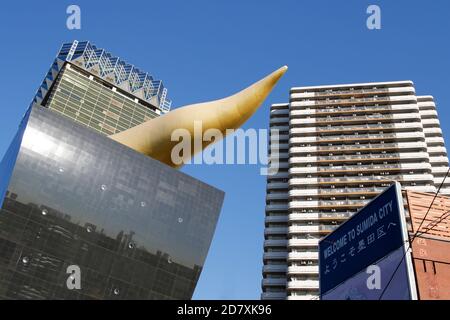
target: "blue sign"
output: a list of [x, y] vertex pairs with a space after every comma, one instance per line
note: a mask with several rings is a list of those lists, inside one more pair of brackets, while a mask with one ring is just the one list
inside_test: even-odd
[[344, 281], [405, 244], [403, 204], [399, 184], [395, 183], [374, 199], [333, 232], [319, 242], [320, 292], [321, 296]]
[[[379, 268], [380, 284], [380, 288], [369, 288], [367, 284], [369, 275], [373, 273], [365, 269], [354, 275], [337, 286], [322, 295], [321, 299], [326, 300], [411, 300], [412, 296], [411, 288], [409, 284], [407, 261], [404, 257], [404, 248], [400, 247], [378, 261], [374, 264]], [[389, 287], [385, 287], [390, 280]]]

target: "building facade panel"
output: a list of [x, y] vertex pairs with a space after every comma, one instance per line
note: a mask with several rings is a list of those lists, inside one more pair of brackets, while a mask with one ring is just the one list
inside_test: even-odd
[[450, 198], [445, 196], [408, 191], [406, 194], [407, 198], [408, 210], [411, 218], [412, 226], [411, 234], [415, 236], [412, 245], [412, 250], [416, 280], [420, 300], [446, 300], [450, 299], [450, 280], [448, 276], [450, 269], [450, 224], [448, 220], [450, 213]]
[[[25, 131], [3, 203], [0, 216], [0, 297], [7, 299], [190, 299], [202, 269], [213, 235], [224, 196], [222, 192], [159, 162], [136, 152], [60, 115], [45, 108], [33, 107], [29, 120], [21, 123]], [[79, 266], [81, 273], [81, 289], [69, 290], [67, 268], [71, 265]]]

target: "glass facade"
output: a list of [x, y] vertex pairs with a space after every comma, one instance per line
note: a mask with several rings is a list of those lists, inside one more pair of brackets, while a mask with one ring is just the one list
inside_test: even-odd
[[[33, 107], [28, 121], [23, 122], [21, 128], [25, 130], [22, 141], [16, 140], [18, 153], [0, 213], [0, 298], [7, 299], [191, 299], [211, 242], [223, 200], [223, 192], [128, 148], [57, 113], [44, 108]], [[80, 266], [81, 274], [81, 289], [69, 289], [67, 268], [72, 265]]]
[[85, 72], [67, 62], [60, 72], [53, 86], [47, 99], [44, 100], [44, 106], [49, 108], [54, 111], [65, 115], [75, 121], [85, 125], [106, 135], [110, 135], [130, 128], [138, 125], [157, 116], [158, 116], [157, 109], [146, 106], [106, 86], [93, 76], [89, 77]]
[[19, 127], [19, 129], [14, 138], [12, 142], [6, 152], [0, 164], [0, 207], [3, 203], [3, 200], [7, 191], [8, 186], [14, 167], [18, 154], [22, 140], [24, 132], [31, 111], [30, 107], [25, 114]]
[[87, 41], [75, 41], [63, 44], [33, 99], [31, 106], [44, 106], [68, 117], [105, 135], [111, 135], [138, 125], [162, 114], [169, 112], [172, 103], [168, 96], [168, 91], [163, 84], [162, 80], [157, 80], [151, 75]]

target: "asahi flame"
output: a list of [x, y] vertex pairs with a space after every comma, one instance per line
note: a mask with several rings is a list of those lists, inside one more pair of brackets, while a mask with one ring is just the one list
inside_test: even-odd
[[[209, 129], [218, 129], [225, 137], [227, 129], [236, 129], [240, 127], [250, 118], [263, 102], [277, 82], [286, 71], [288, 66], [284, 66], [257, 82], [243, 90], [231, 96], [218, 100], [190, 105], [178, 108], [163, 115], [145, 122], [139, 125], [119, 133], [110, 136], [110, 138], [127, 146], [138, 152], [149, 156], [173, 167], [179, 167], [171, 160], [171, 150], [178, 143], [171, 140], [172, 132], [180, 128], [188, 130], [191, 134], [192, 139], [194, 139], [194, 123], [201, 122], [203, 132]], [[202, 150], [212, 143], [214, 141], [202, 141]], [[191, 155], [193, 156], [201, 150], [192, 150]]]

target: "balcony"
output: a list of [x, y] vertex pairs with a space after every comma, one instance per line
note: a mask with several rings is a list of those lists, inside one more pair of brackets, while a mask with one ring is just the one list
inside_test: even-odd
[[373, 151], [378, 153], [384, 151], [397, 151], [398, 149], [407, 150], [418, 150], [422, 149], [424, 152], [427, 148], [427, 144], [424, 142], [402, 142], [398, 143], [382, 143], [356, 144], [333, 146], [321, 146], [299, 147], [290, 147], [290, 154], [292, 155], [318, 153], [339, 153], [350, 152], [352, 153], [366, 151]]
[[[368, 154], [360, 155], [355, 155], [325, 156], [320, 156], [304, 157], [294, 156], [289, 159], [292, 167], [291, 172], [293, 168], [301, 168], [297, 166], [297, 165], [304, 164], [312, 164], [316, 165], [327, 164], [350, 163], [356, 163], [361, 162], [361, 163], [386, 160], [387, 161], [397, 161], [402, 159], [417, 160], [416, 164], [429, 162], [429, 157], [427, 152], [407, 152], [403, 153]], [[314, 167], [305, 167], [305, 172], [315, 172]]]
[[289, 118], [287, 117], [271, 117], [270, 120], [270, 124], [287, 124], [289, 122]]
[[276, 215], [274, 216], [266, 216], [265, 219], [265, 223], [278, 223], [287, 222], [288, 220], [288, 219], [287, 215]]
[[286, 247], [288, 242], [286, 239], [269, 239], [264, 241], [264, 247]]
[[[296, 94], [310, 96], [322, 96], [345, 95], [357, 95], [359, 94], [364, 95], [368, 94], [375, 95], [373, 94], [400, 93], [409, 93], [414, 94], [415, 90], [411, 81], [399, 81], [401, 82], [380, 83], [354, 84], [330, 86], [312, 87], [311, 88], [305, 87], [295, 87], [291, 89], [291, 94]], [[424, 99], [428, 96], [420, 96], [421, 99]]]
[[351, 122], [361, 122], [365, 123], [389, 120], [415, 119], [419, 120], [421, 118], [420, 114], [416, 112], [408, 113], [374, 115], [352, 116], [319, 117], [309, 118], [293, 118], [289, 121], [291, 126], [306, 124], [324, 125], [328, 123]]
[[442, 136], [442, 131], [440, 127], [423, 127], [423, 131], [426, 137], [427, 136], [432, 136], [430, 135], [438, 136]]
[[[291, 234], [308, 234], [313, 233], [318, 234], [329, 233], [336, 229], [339, 225], [303, 225], [301, 226], [292, 226], [288, 227], [288, 233]], [[292, 242], [288, 241], [288, 245], [292, 244], [290, 243]]]
[[449, 163], [448, 157], [446, 156], [440, 155], [442, 156], [430, 156], [429, 161], [432, 166], [441, 165], [448, 165]]
[[356, 171], [363, 172], [376, 171], [374, 172], [385, 171], [395, 171], [420, 170], [424, 170], [431, 169], [431, 164], [423, 162], [425, 163], [415, 163], [393, 164], [375, 164], [347, 165], [343, 165], [304, 167], [292, 167], [288, 170], [291, 175], [313, 173], [342, 173]]
[[288, 149], [289, 147], [289, 143], [282, 143], [280, 140], [280, 143], [272, 143], [270, 144], [270, 148], [273, 150], [279, 150]]
[[432, 175], [427, 173], [425, 174], [416, 174], [394, 175], [389, 175], [381, 176], [377, 175], [365, 176], [339, 177], [335, 177], [325, 178], [321, 177], [315, 178], [290, 178], [290, 186], [317, 185], [328, 185], [351, 184], [363, 184], [367, 183], [372, 184], [389, 183], [389, 185], [392, 181], [407, 182], [414, 182], [419, 181], [424, 182], [428, 182], [432, 181]]
[[319, 296], [317, 295], [309, 294], [305, 295], [307, 294], [303, 295], [291, 295], [287, 296], [287, 300], [299, 300], [303, 301], [310, 300], [319, 300]]
[[288, 282], [287, 287], [288, 290], [292, 290], [299, 289], [297, 290], [306, 289], [319, 289], [319, 280], [293, 280]]
[[354, 155], [337, 156], [333, 155], [334, 156], [298, 157], [291, 157], [289, 160], [291, 164], [300, 163], [310, 163], [319, 162], [317, 163], [326, 162], [324, 163], [333, 162], [343, 162], [356, 161], [360, 162], [378, 160], [392, 160], [409, 159], [426, 160], [429, 158], [427, 152], [403, 152], [401, 153], [390, 153], [382, 154], [378, 153], [374, 154]]
[[287, 252], [282, 252], [275, 251], [271, 252], [265, 252], [263, 255], [263, 259], [266, 260], [282, 260], [286, 259], [288, 255]]
[[266, 200], [287, 200], [288, 198], [288, 196], [286, 192], [281, 192], [277, 193], [268, 193], [266, 196]]
[[432, 170], [433, 174], [437, 174], [440, 175], [438, 174], [444, 175], [446, 174], [448, 170], [448, 166], [440, 166], [442, 167], [435, 166], [437, 167], [433, 167]]
[[264, 229], [264, 234], [267, 235], [286, 235], [288, 230], [287, 227], [268, 227]]
[[290, 117], [300, 117], [310, 115], [315, 115], [313, 116], [322, 115], [334, 115], [354, 113], [358, 114], [362, 114], [380, 112], [393, 114], [402, 113], [406, 111], [411, 111], [416, 114], [419, 110], [418, 105], [414, 104], [394, 104], [372, 105], [346, 106], [331, 106], [323, 108], [317, 107], [309, 107], [305, 108], [304, 106], [298, 105], [298, 102], [292, 102], [291, 104]]
[[277, 211], [287, 211], [288, 206], [287, 203], [282, 203], [284, 204], [267, 204], [266, 207], [266, 212]]
[[316, 91], [309, 92], [295, 93], [296, 94], [300, 94], [311, 95], [315, 97], [325, 96], [344, 95], [348, 95], [369, 94], [376, 94], [387, 93], [389, 92], [389, 88], [374, 88], [370, 89], [357, 89], [349, 90], [351, 89], [345, 90], [335, 90], [331, 89]]
[[323, 189], [323, 188], [319, 190], [319, 194], [322, 195], [332, 196], [333, 195], [343, 195], [364, 194], [378, 194], [384, 191], [386, 189], [383, 187], [365, 187], [363, 188], [337, 188]]
[[319, 272], [319, 267], [317, 266], [310, 266], [304, 265], [306, 266], [289, 266], [287, 269], [287, 273], [288, 275], [303, 274], [318, 274]]
[[285, 265], [271, 264], [267, 264], [263, 266], [263, 272], [266, 273], [283, 273], [287, 271], [287, 266]]
[[362, 181], [394, 181], [392, 180], [399, 181], [404, 180], [413, 181], [414, 179], [421, 180], [428, 180], [431, 175], [429, 174], [410, 174], [408, 175], [395, 175], [377, 176], [379, 175], [364, 176], [344, 177], [318, 178], [318, 182], [353, 182], [351, 183]]
[[283, 124], [279, 123], [281, 124], [275, 124], [270, 126], [270, 129], [273, 130], [285, 131], [289, 130], [289, 126], [288, 123]]
[[285, 160], [283, 159], [289, 159], [289, 153], [287, 152], [280, 152], [276, 154], [272, 153], [269, 155], [268, 160], [271, 163], [276, 162], [280, 162]]
[[[376, 164], [378, 165], [355, 165], [339, 166], [323, 167], [319, 167], [317, 168], [317, 172], [329, 172], [344, 171], [342, 172], [349, 171], [353, 171], [357, 170], [361, 172], [369, 170], [376, 171], [384, 170], [401, 169], [403, 165], [397, 164], [385, 164], [387, 165], [381, 164], [383, 165]], [[417, 169], [417, 166], [412, 167]]]
[[[331, 117], [327, 118], [327, 117], [303, 118], [293, 118], [289, 121], [291, 125], [308, 123], [315, 123], [317, 126], [323, 123], [327, 123], [332, 122], [330, 123], [340, 122], [347, 121], [345, 122], [352, 121], [361, 121], [365, 122], [370, 121], [379, 121], [388, 119], [392, 121], [393, 117], [390, 113], [386, 115], [377, 115], [355, 116], [339, 116]], [[420, 115], [417, 114], [417, 118], [420, 118]]]
[[353, 212], [347, 212], [325, 213], [301, 213], [295, 212], [297, 213], [290, 213], [288, 217], [288, 221], [290, 222], [305, 221], [310, 221], [315, 220], [319, 221], [324, 220], [322, 221], [339, 220], [346, 220], [351, 216], [353, 215]]
[[436, 107], [436, 105], [434, 101], [420, 101], [420, 99], [419, 98], [418, 103], [420, 110], [427, 109], [435, 109]]
[[439, 127], [440, 125], [440, 123], [438, 119], [435, 119], [432, 118], [428, 119], [422, 119], [422, 123], [424, 128], [427, 127]]
[[416, 102], [417, 100], [416, 95], [399, 95], [375, 97], [361, 98], [339, 99], [315, 99], [299, 101], [298, 102], [299, 97], [301, 99], [303, 98], [294, 93], [290, 95], [291, 101], [298, 101], [296, 104], [298, 106], [311, 106], [334, 105], [350, 105], [386, 103], [402, 101], [407, 101]]
[[267, 188], [268, 190], [273, 189], [288, 189], [288, 187], [289, 187], [287, 182], [269, 182], [271, 183], [267, 183]]
[[[335, 162], [364, 161], [383, 160], [381, 159], [392, 160], [399, 160], [401, 156], [399, 153], [380, 154], [378, 153], [376, 154], [355, 155], [337, 156], [329, 156], [293, 157], [290, 158], [289, 161], [291, 164], [302, 163], [327, 162]], [[422, 158], [427, 159], [429, 155], [423, 151]], [[418, 155], [420, 153], [414, 153], [414, 155]]]
[[366, 204], [369, 201], [361, 200], [321, 200], [317, 201], [289, 201], [289, 209], [292, 210], [298, 209], [319, 208], [340, 208], [344, 207], [353, 208], [358, 208]]
[[319, 259], [319, 255], [318, 252], [310, 251], [311, 252], [305, 251], [307, 252], [289, 252], [288, 256], [288, 260], [292, 261], [299, 260], [317, 260]]
[[267, 279], [262, 279], [262, 286], [266, 287], [269, 286], [277, 286], [277, 287], [281, 286], [285, 286], [286, 284], [287, 283], [285, 278], [265, 278]]
[[347, 141], [351, 141], [358, 140], [356, 141], [375, 140], [389, 140], [396, 139], [394, 140], [409, 139], [416, 139], [418, 138], [422, 140], [425, 138], [424, 134], [421, 132], [399, 132], [395, 133], [373, 134], [356, 134], [338, 135], [316, 136], [294, 137], [289, 138], [289, 145], [293, 146], [297, 146], [309, 143], [342, 143]]
[[425, 142], [426, 142], [428, 146], [444, 146], [445, 144], [443, 137], [437, 136], [435, 137], [425, 137]]
[[264, 300], [285, 300], [286, 298], [286, 294], [284, 290], [283, 291], [277, 292], [263, 292], [261, 295], [261, 299]]
[[[319, 215], [319, 219], [322, 220], [346, 220], [354, 214], [356, 212], [337, 212], [333, 213], [320, 213]], [[331, 227], [329, 225], [323, 228], [328, 229]], [[334, 230], [337, 226], [333, 227], [330, 228], [333, 229]]]
[[[279, 168], [277, 168], [271, 167], [270, 169], [269, 167], [269, 172], [273, 175], [270, 175], [270, 178], [273, 179], [288, 179], [289, 177], [289, 173], [286, 171], [278, 171]], [[276, 172], [278, 173], [275, 173]]]
[[[403, 128], [414, 129], [422, 129], [422, 126], [420, 122], [407, 122], [403, 123], [395, 123], [373, 124], [369, 124], [347, 125], [335, 125], [319, 127], [314, 127], [315, 131], [320, 132], [339, 132], [346, 131], [350, 132], [357, 131], [385, 131], [390, 129], [394, 130]], [[291, 133], [296, 133], [298, 130], [298, 133], [302, 133], [301, 129], [306, 129], [307, 127], [304, 128], [291, 128]], [[293, 129], [298, 129], [294, 131]]]
[[288, 242], [288, 247], [294, 247], [292, 246], [299, 247], [306, 247], [317, 246], [319, 242], [319, 239], [289, 239]]
[[433, 147], [429, 146], [428, 149], [429, 154], [434, 156], [439, 155], [447, 155], [446, 148], [441, 146], [437, 146]]
[[272, 108], [270, 112], [270, 117], [282, 115], [288, 115], [289, 113], [289, 108], [287, 107], [286, 108], [280, 109], [278, 109]]
[[432, 109], [430, 110], [420, 110], [419, 112], [421, 117], [425, 118], [428, 117], [432, 117], [437, 118], [438, 116], [437, 111]]
[[[361, 144], [357, 144], [334, 146], [321, 146], [315, 147], [317, 151], [324, 152], [349, 151], [358, 151], [374, 149], [380, 150], [393, 149], [426, 149], [428, 145], [424, 142], [401, 142], [399, 143], [377, 143]], [[294, 148], [302, 148], [300, 147], [291, 147], [290, 150], [291, 153], [295, 152]]]

